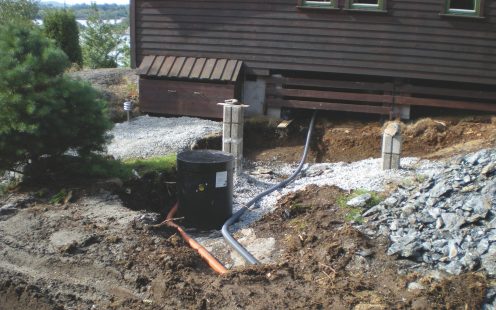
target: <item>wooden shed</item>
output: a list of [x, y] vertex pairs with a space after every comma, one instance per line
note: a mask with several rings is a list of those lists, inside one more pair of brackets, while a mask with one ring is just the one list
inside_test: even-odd
[[149, 55], [144, 58], [139, 68], [138, 73], [140, 77], [139, 83], [140, 107], [143, 112], [163, 114], [196, 116], [214, 118], [222, 118], [222, 111], [216, 103], [222, 102], [226, 99], [240, 98], [241, 73], [243, 62], [238, 60], [173, 56]]
[[[235, 59], [243, 62], [244, 71], [238, 79], [243, 77], [238, 98], [256, 109], [255, 113], [269, 113], [284, 108], [322, 109], [393, 115], [405, 108], [421, 106], [496, 112], [496, 7], [496, 0], [329, 0], [317, 1], [295, 0], [188, 0], [131, 0], [132, 64], [143, 67], [151, 57], [174, 55], [196, 59]], [[141, 90], [142, 100], [150, 96], [145, 85]], [[147, 72], [142, 79], [150, 78]]]

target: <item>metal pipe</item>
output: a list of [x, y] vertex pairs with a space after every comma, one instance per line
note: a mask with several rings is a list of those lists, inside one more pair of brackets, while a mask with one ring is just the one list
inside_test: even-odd
[[259, 263], [257, 259], [242, 246], [229, 232], [229, 227], [240, 219], [240, 218], [256, 201], [278, 189], [285, 186], [295, 179], [302, 169], [306, 159], [308, 152], [311, 138], [315, 122], [317, 111], [314, 111], [309, 127], [302, 157], [298, 167], [294, 173], [286, 179], [264, 191], [256, 196], [243, 206], [230, 218], [223, 224], [221, 231], [224, 238], [246, 261], [252, 264], [256, 264]]

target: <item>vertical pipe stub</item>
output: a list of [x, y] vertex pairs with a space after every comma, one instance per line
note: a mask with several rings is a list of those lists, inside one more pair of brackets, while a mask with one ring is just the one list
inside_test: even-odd
[[234, 160], [234, 156], [220, 151], [208, 150], [194, 150], [180, 153], [177, 155], [178, 189], [179, 211], [185, 218], [187, 224], [200, 229], [219, 229], [226, 220], [232, 216], [233, 184]]

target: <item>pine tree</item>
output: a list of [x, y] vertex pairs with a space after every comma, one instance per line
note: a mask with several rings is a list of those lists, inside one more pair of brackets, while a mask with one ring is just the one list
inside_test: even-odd
[[70, 62], [75, 63], [82, 66], [82, 53], [79, 41], [79, 28], [75, 16], [73, 12], [65, 9], [60, 10], [53, 10], [47, 11], [44, 17], [43, 22], [44, 31], [47, 36], [55, 41], [59, 48], [60, 48], [66, 53], [69, 58]]
[[119, 57], [119, 47], [122, 43], [122, 39], [111, 24], [105, 23], [101, 18], [97, 6], [93, 2], [91, 13], [88, 18], [87, 22], [87, 26], [82, 35], [83, 55], [84, 65], [90, 68], [106, 68], [117, 67], [117, 61]]
[[36, 162], [41, 158], [62, 156], [69, 148], [84, 156], [88, 155], [93, 151], [102, 150], [106, 140], [105, 134], [111, 126], [106, 113], [104, 103], [98, 99], [98, 93], [88, 84], [70, 79], [63, 74], [69, 63], [67, 56], [36, 28], [10, 25], [0, 26], [0, 169], [8, 169], [19, 163]]

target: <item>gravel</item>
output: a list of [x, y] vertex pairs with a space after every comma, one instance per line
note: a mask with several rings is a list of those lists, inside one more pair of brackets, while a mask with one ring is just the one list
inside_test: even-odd
[[[431, 177], [440, 172], [443, 167], [442, 162], [433, 162], [416, 158], [401, 158], [402, 169], [396, 170], [381, 170], [381, 158], [371, 159], [348, 163], [341, 162], [337, 163], [307, 164], [300, 175], [295, 181], [284, 188], [276, 191], [263, 198], [253, 206], [252, 210], [245, 213], [238, 223], [234, 225], [234, 229], [244, 228], [260, 218], [267, 213], [273, 211], [279, 199], [286, 194], [303, 189], [309, 185], [314, 184], [319, 186], [334, 185], [346, 190], [361, 189], [372, 191], [383, 191], [386, 185], [392, 183], [400, 183], [421, 176], [426, 178]], [[249, 168], [236, 179], [235, 184], [233, 208], [235, 212], [257, 194], [275, 184], [291, 174], [296, 168], [296, 164], [292, 165], [284, 164], [280, 165], [270, 164], [271, 168], [267, 174], [266, 164], [260, 163], [254, 163], [255, 168]], [[264, 170], [265, 174], [258, 174], [258, 170]]]
[[129, 122], [118, 123], [110, 132], [114, 137], [108, 147], [107, 153], [119, 159], [144, 158], [173, 154], [190, 148], [193, 143], [208, 135], [221, 131], [222, 123], [213, 121], [187, 117], [168, 118], [162, 117], [152, 117], [145, 115], [133, 119]]

